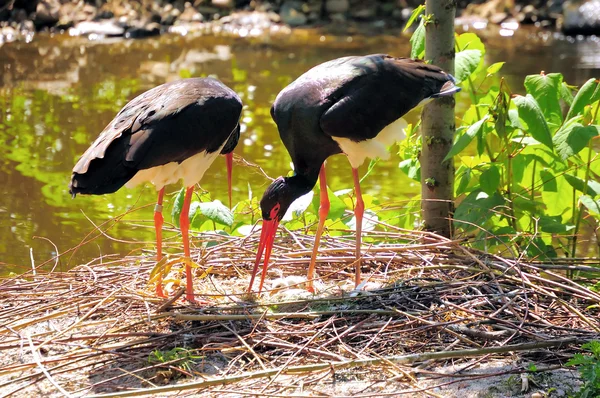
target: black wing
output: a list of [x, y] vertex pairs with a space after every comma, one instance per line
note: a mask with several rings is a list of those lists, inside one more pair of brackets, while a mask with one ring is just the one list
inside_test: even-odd
[[125, 106], [83, 155], [74, 168], [70, 185], [71, 194], [81, 193], [100, 194], [114, 192], [122, 186], [140, 170], [162, 165], [172, 162], [180, 162], [202, 151], [213, 152], [219, 150], [224, 142], [228, 141], [238, 125], [242, 107], [241, 100], [233, 91], [215, 79], [186, 79], [179, 81], [165, 84], [148, 91], [137, 97]]
[[448, 83], [453, 84], [454, 79], [439, 68], [417, 60], [402, 58], [395, 58], [385, 55], [378, 54], [361, 57], [351, 58], [352, 65], [356, 70], [352, 72], [352, 78], [330, 93], [329, 100], [334, 103], [323, 114], [320, 120], [320, 126], [325, 133], [335, 137], [343, 137], [358, 141], [374, 138], [385, 127], [404, 115], [422, 101], [439, 93], [448, 88]]

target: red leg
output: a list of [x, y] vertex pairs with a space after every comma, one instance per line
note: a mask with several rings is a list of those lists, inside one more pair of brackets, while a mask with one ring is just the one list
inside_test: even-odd
[[359, 285], [361, 281], [361, 244], [362, 224], [364, 212], [364, 208], [365, 208], [360, 187], [360, 180], [358, 174], [358, 170], [355, 168], [352, 169], [355, 188], [356, 198], [355, 214], [356, 224], [356, 255], [355, 286]]
[[325, 164], [323, 164], [321, 168], [319, 176], [320, 186], [320, 196], [319, 219], [318, 228], [316, 234], [307, 276], [307, 291], [314, 292], [313, 282], [314, 278], [315, 270], [316, 258], [318, 251], [320, 240], [323, 230], [325, 221], [330, 209], [330, 202], [329, 202], [327, 189]]
[[[155, 207], [154, 214], [154, 219], [156, 235], [157, 257], [157, 262], [160, 262], [162, 258], [162, 231], [163, 221], [162, 208], [164, 192], [164, 186], [158, 193], [157, 203]], [[166, 297], [162, 289], [162, 273], [159, 273], [159, 278], [157, 282], [156, 289], [156, 293], [158, 297]]]
[[189, 243], [189, 211], [193, 189], [193, 187], [188, 187], [186, 191], [184, 202], [180, 216], [180, 226], [184, 248], [184, 252], [186, 267], [186, 299], [192, 302], [194, 301], [193, 285], [191, 265], [190, 266], [191, 257]]

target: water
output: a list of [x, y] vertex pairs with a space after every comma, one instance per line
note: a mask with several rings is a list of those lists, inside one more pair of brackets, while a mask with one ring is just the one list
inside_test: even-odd
[[[275, 40], [202, 36], [196, 37], [170, 35], [138, 41], [112, 40], [91, 42], [83, 38], [37, 36], [32, 43], [9, 43], [0, 47], [0, 183], [0, 274], [27, 270], [33, 261], [39, 264], [97, 235], [93, 227], [131, 209], [141, 208], [126, 216], [128, 222], [117, 224], [103, 236], [62, 257], [57, 265], [62, 268], [89, 261], [102, 254], [123, 254], [149, 246], [143, 243], [153, 242], [152, 205], [155, 200], [154, 187], [148, 186], [102, 196], [79, 196], [72, 201], [67, 188], [71, 170], [77, 159], [122, 106], [136, 95], [159, 84], [186, 76], [216, 76], [239, 93], [246, 106], [243, 115], [243, 134], [235, 153], [250, 162], [258, 164], [273, 178], [290, 171], [290, 161], [268, 112], [272, 102], [280, 90], [311, 66], [339, 56], [382, 52], [400, 56], [409, 54], [408, 37], [398, 37], [396, 33], [384, 35], [328, 35], [321, 32], [299, 30], [291, 37]], [[522, 92], [523, 76], [542, 71], [563, 73], [570, 84], [579, 84], [599, 73], [600, 61], [598, 40], [558, 39], [547, 33], [540, 34], [520, 29], [513, 37], [501, 37], [492, 31], [486, 40], [488, 47], [486, 62], [508, 61], [502, 72], [515, 92]], [[378, 194], [380, 201], [409, 199], [420, 191], [419, 186], [402, 174], [393, 155], [390, 161], [378, 163], [377, 171], [364, 182], [363, 192]], [[248, 184], [258, 197], [270, 182], [254, 168], [238, 167], [234, 169], [234, 203], [248, 197]], [[206, 174], [200, 186], [226, 203], [225, 161], [220, 157]], [[328, 161], [328, 181], [334, 190], [351, 187], [350, 167], [342, 155]], [[168, 222], [172, 196], [167, 195], [165, 217]], [[468, 100], [468, 94], [462, 92], [458, 98], [459, 107]], [[179, 244], [175, 233], [168, 234], [173, 245]], [[413, 111], [408, 118], [414, 120], [419, 115]], [[178, 190], [179, 186], [170, 186], [170, 193]]]

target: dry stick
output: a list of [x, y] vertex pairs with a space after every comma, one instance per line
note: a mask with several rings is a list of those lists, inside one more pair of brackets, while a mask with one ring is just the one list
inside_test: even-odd
[[42, 364], [37, 349], [35, 348], [30, 336], [29, 333], [26, 333], [33, 358], [36, 363], [38, 367], [43, 373], [51, 384], [59, 390], [63, 395], [67, 397], [71, 397], [71, 395], [58, 384]]
[[398, 364], [411, 364], [420, 361], [472, 357], [481, 355], [523, 351], [561, 346], [568, 344], [582, 344], [591, 341], [591, 339], [571, 338], [510, 345], [500, 347], [488, 347], [476, 349], [469, 349], [452, 351], [430, 352], [426, 353], [384, 357], [380, 359], [365, 359], [336, 362], [321, 363], [289, 367], [276, 368], [264, 371], [245, 373], [239, 375], [223, 378], [213, 378], [203, 381], [155, 388], [126, 391], [88, 396], [88, 398], [103, 398], [137, 396], [204, 388], [217, 385], [236, 383], [243, 380], [269, 377], [281, 373], [292, 374], [332, 369], [336, 370], [364, 366], [378, 366], [388, 361]]

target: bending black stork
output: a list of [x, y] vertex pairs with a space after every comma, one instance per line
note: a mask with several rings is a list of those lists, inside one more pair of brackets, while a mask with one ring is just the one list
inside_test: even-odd
[[[231, 178], [232, 152], [237, 144], [240, 132], [239, 121], [243, 104], [235, 92], [219, 81], [211, 78], [190, 78], [161, 85], [142, 94], [130, 101], [107, 126], [93, 144], [85, 152], [74, 167], [69, 188], [70, 194], [100, 194], [113, 193], [123, 186], [132, 187], [142, 182], [149, 181], [155, 185], [158, 195], [154, 216], [157, 244], [157, 262], [162, 259], [162, 205], [165, 185], [175, 183], [181, 179], [187, 189], [180, 219], [180, 225], [186, 260], [186, 298], [194, 302], [189, 243], [189, 210], [193, 186], [200, 181], [205, 172], [219, 154], [226, 154], [230, 207], [231, 203]], [[157, 296], [164, 297], [161, 278], [156, 287]]]
[[355, 207], [356, 229], [356, 264], [355, 283], [357, 287], [360, 282], [360, 255], [362, 224], [364, 209], [357, 170], [366, 158], [389, 158], [389, 153], [386, 147], [403, 138], [406, 123], [401, 117], [424, 100], [451, 95], [461, 90], [455, 84], [455, 79], [438, 67], [416, 60], [377, 54], [376, 55], [344, 57], [320, 64], [302, 75], [279, 93], [271, 110], [271, 114], [278, 127], [281, 138], [293, 161], [295, 174], [291, 177], [280, 177], [267, 188], [260, 202], [263, 218], [263, 224], [258, 251], [249, 287], [250, 292], [263, 251], [265, 258], [259, 288], [261, 292], [277, 226], [293, 201], [311, 190], [319, 178], [321, 191], [318, 227], [308, 272], [307, 290], [313, 291], [314, 270], [318, 248], [325, 220], [330, 206], [328, 198], [324, 162], [329, 156], [342, 153], [347, 155], [352, 167], [357, 202]]

